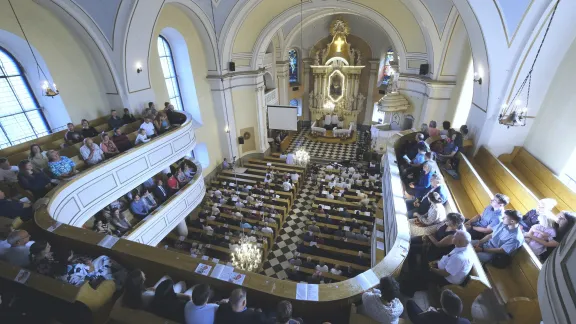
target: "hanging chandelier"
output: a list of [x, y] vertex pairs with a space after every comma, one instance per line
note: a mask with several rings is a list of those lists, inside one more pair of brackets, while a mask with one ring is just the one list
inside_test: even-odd
[[259, 269], [262, 262], [262, 251], [255, 242], [251, 241], [249, 237], [242, 235], [239, 240], [238, 244], [232, 245], [232, 250], [231, 257], [233, 266], [242, 270], [247, 271], [255, 272]]
[[295, 153], [295, 161], [296, 165], [302, 166], [306, 166], [309, 162], [310, 160], [310, 156], [308, 152], [303, 148], [299, 148]]
[[43, 92], [43, 96], [54, 97], [59, 95], [59, 91], [56, 87], [55, 83], [52, 83], [52, 87], [48, 81], [48, 78], [40, 66], [34, 52], [28, 39], [25, 33], [22, 25], [20, 21], [12, 4], [11, 0], [8, 0], [13, 13], [22, 33], [36, 64], [39, 78], [40, 78], [40, 72], [44, 76], [44, 80], [41, 85]]
[[[552, 14], [545, 32], [531, 67], [524, 80], [510, 101], [502, 105], [500, 114], [499, 114], [498, 119], [499, 123], [508, 127], [508, 128], [518, 126], [526, 126], [527, 114], [529, 107], [530, 92], [532, 75], [541, 50], [546, 38], [553, 20], [560, 1], [558, 0], [554, 7]], [[521, 100], [525, 98], [525, 101]]]

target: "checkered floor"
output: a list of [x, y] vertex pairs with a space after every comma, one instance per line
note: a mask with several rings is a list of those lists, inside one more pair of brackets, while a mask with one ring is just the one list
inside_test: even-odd
[[305, 222], [309, 219], [305, 215], [305, 211], [313, 209], [311, 205], [314, 200], [314, 193], [317, 187], [313, 185], [309, 178], [307, 178], [297, 197], [290, 213], [277, 239], [263, 266], [263, 274], [272, 277], [282, 279], [288, 278], [284, 270], [290, 267], [288, 261], [294, 256], [297, 246], [300, 241], [299, 236], [304, 232]]
[[[262, 273], [268, 276], [281, 279], [287, 278], [287, 274], [284, 270], [290, 267], [288, 261], [294, 256], [297, 246], [300, 242], [299, 236], [304, 232], [305, 223], [308, 219], [305, 212], [312, 209], [312, 204], [315, 198], [314, 194], [317, 189], [312, 183], [310, 178], [306, 178], [304, 185], [301, 189], [288, 217], [281, 231], [264, 264]], [[305, 147], [312, 157], [327, 160], [351, 160], [356, 161], [356, 153], [357, 143], [349, 144], [334, 144], [310, 141], [305, 136], [310, 130], [308, 127], [299, 132], [289, 147], [290, 152], [301, 146]], [[365, 133], [359, 131], [359, 137], [356, 141], [363, 141]]]
[[293, 151], [300, 147], [304, 147], [312, 157], [339, 161], [342, 160], [356, 160], [356, 153], [357, 143], [349, 144], [337, 144], [318, 142], [309, 140], [304, 136], [311, 131], [309, 128], [302, 128], [297, 135], [289, 147], [287, 151]]

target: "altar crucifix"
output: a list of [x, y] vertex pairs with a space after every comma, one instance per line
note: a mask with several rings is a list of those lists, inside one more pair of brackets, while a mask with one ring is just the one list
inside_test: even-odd
[[339, 18], [332, 22], [330, 29], [332, 40], [325, 48], [320, 48], [314, 53], [315, 65], [311, 66], [313, 77], [313, 90], [309, 95], [310, 110], [312, 114], [312, 120], [316, 121], [320, 128], [322, 123], [347, 128], [351, 123], [356, 124], [358, 114], [367, 96], [359, 92], [360, 75], [362, 70], [365, 66], [361, 66], [361, 51], [348, 43], [347, 38], [350, 32], [347, 22]]

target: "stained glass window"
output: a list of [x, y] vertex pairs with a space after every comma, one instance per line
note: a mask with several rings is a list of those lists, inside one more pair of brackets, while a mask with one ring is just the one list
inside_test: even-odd
[[0, 148], [4, 148], [28, 141], [49, 134], [50, 131], [43, 113], [37, 101], [32, 92], [19, 64], [9, 53], [0, 48]]
[[288, 51], [289, 57], [289, 81], [291, 84], [296, 83], [298, 83], [298, 73], [299, 67], [298, 52], [294, 49], [292, 49]]
[[177, 76], [171, 49], [167, 41], [164, 37], [160, 36], [158, 38], [158, 50], [163, 73], [168, 92], [169, 100], [176, 110], [183, 110], [183, 108]]

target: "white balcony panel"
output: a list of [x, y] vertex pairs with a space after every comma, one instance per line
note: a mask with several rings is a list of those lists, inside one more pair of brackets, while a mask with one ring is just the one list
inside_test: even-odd
[[196, 139], [192, 125], [192, 116], [185, 113], [187, 119], [180, 127], [145, 144], [138, 146], [115, 158], [106, 161], [81, 173], [75, 178], [60, 185], [54, 192], [48, 205], [48, 211], [52, 218], [60, 222], [80, 227], [90, 218], [110, 203], [158, 173], [193, 150], [196, 144]]
[[155, 246], [171, 231], [183, 220], [189, 215], [191, 211], [201, 203], [205, 193], [204, 179], [202, 175], [202, 171], [199, 166], [197, 174], [191, 182], [185, 186], [163, 206], [152, 213], [132, 231], [122, 238], [153, 246]]
[[134, 161], [132, 161], [119, 169], [116, 173], [121, 184], [122, 184], [145, 171], [148, 167], [148, 165], [145, 156]]
[[158, 148], [148, 156], [149, 161], [151, 166], [154, 166], [166, 160], [172, 155], [174, 151], [172, 147], [172, 144], [168, 144]]
[[78, 197], [83, 207], [87, 206], [102, 198], [104, 196], [108, 196], [109, 192], [118, 186], [113, 174], [109, 173], [104, 176], [96, 181], [90, 183], [85, 187], [80, 189], [78, 193]]

